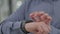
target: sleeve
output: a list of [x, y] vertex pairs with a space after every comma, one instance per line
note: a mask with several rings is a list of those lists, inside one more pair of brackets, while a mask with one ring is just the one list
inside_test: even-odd
[[2, 34], [1, 29], [1, 24], [0, 27], [0, 34]]
[[60, 34], [60, 29], [56, 28], [52, 26], [51, 27], [52, 29], [50, 33], [48, 34]]
[[5, 24], [5, 21], [3, 25], [2, 23], [2, 33], [5, 34], [21, 34], [19, 33], [24, 34], [22, 31], [20, 27], [21, 27], [21, 21], [19, 22], [13, 22], [9, 21], [11, 22], [7, 21]]
[[21, 31], [20, 27], [21, 25], [21, 21], [24, 20], [25, 16], [25, 10], [26, 12], [29, 4], [30, 1], [31, 3], [31, 0], [25, 0], [25, 1], [21, 7], [14, 13], [11, 15], [0, 24], [2, 25], [0, 30], [2, 30], [1, 33], [2, 34], [25, 34]]
[[57, 23], [51, 23], [51, 29], [52, 29], [50, 33], [51, 34], [60, 34], [60, 22], [55, 22]]

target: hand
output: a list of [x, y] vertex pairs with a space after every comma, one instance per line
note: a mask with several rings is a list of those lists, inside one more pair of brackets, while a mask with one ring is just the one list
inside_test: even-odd
[[41, 12], [34, 12], [29, 15], [32, 19], [34, 21], [38, 22], [42, 22], [42, 21], [46, 23], [46, 24], [50, 24], [51, 20], [52, 20], [51, 15], [50, 17], [47, 13]]
[[25, 27], [28, 32], [31, 32], [35, 34], [48, 34], [51, 30], [50, 26], [47, 25], [43, 22], [34, 22], [30, 23], [27, 23], [25, 26]]

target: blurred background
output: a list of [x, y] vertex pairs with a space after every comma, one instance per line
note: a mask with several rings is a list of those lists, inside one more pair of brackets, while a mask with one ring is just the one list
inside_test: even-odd
[[24, 1], [25, 0], [0, 0], [0, 22], [4, 20], [6, 18], [11, 14], [17, 10], [17, 8], [19, 8], [22, 4]]

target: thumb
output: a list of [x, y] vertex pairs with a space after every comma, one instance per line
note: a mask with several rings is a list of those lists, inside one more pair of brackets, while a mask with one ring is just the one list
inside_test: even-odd
[[52, 21], [52, 17], [48, 16], [50, 17], [47, 17], [47, 19], [45, 21], [46, 24], [49, 25], [50, 25], [51, 21]]

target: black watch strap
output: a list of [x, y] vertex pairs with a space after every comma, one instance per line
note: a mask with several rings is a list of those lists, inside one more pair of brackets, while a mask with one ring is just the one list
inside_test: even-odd
[[21, 30], [26, 34], [30, 32], [26, 31], [25, 26], [26, 23], [34, 22], [32, 20], [28, 20], [26, 21], [22, 21], [21, 24]]

